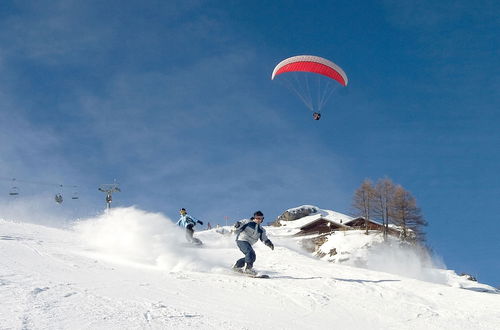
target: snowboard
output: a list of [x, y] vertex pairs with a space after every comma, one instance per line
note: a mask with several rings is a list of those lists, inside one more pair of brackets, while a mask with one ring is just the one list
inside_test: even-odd
[[193, 238], [192, 244], [198, 246], [199, 246], [203, 245], [202, 241], [197, 238]]
[[197, 248], [201, 248], [203, 247], [203, 243], [198, 239], [194, 239], [193, 242], [191, 242], [181, 243], [182, 246], [186, 247]]
[[270, 278], [269, 275], [263, 274], [254, 274], [256, 275], [246, 273], [243, 271], [239, 269], [232, 269], [233, 271], [234, 272], [240, 275], [249, 277], [254, 278], [266, 278], [266, 279]]

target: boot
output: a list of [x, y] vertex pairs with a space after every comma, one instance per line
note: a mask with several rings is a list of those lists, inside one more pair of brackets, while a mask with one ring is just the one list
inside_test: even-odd
[[246, 274], [253, 275], [257, 275], [257, 273], [253, 268], [252, 266], [247, 265], [244, 269], [244, 271]]

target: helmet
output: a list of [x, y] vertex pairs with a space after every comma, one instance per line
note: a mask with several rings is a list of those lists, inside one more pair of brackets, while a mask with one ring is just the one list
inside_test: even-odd
[[264, 214], [259, 210], [259, 211], [254, 212], [252, 219], [256, 217], [259, 217], [264, 218]]
[[179, 212], [181, 213], [179, 214], [183, 214], [183, 215], [187, 213], [186, 209], [185, 208], [181, 208]]
[[255, 217], [256, 216], [263, 216], [264, 215], [260, 210], [255, 212], [254, 212], [253, 216]]

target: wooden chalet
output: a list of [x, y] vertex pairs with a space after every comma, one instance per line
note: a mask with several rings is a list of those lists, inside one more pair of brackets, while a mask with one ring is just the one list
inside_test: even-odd
[[[345, 223], [346, 226], [350, 227], [350, 229], [361, 230], [366, 230], [366, 223], [364, 218], [363, 217], [359, 217]], [[368, 230], [372, 230], [383, 231], [384, 227], [383, 224], [380, 223], [372, 220], [368, 220]], [[398, 236], [400, 235], [400, 231], [394, 228], [390, 227], [388, 229], [388, 233], [389, 235]]]
[[326, 219], [321, 217], [301, 227], [300, 226], [300, 231], [295, 235], [299, 236], [314, 235], [327, 234], [339, 230], [346, 230], [353, 229], [343, 224], [334, 221]]
[[[303, 218], [308, 222], [302, 223], [300, 226], [294, 227], [300, 229], [294, 236], [314, 236], [316, 237], [328, 235], [336, 231], [355, 230], [366, 230], [366, 225], [368, 226], [368, 230], [373, 231], [384, 231], [384, 225], [374, 220], [370, 220], [366, 223], [363, 217], [352, 218], [342, 215], [340, 217], [338, 213], [336, 217], [330, 217], [320, 216], [314, 217], [308, 221], [307, 217]], [[400, 231], [393, 226], [388, 228], [388, 234], [394, 236], [400, 236]]]

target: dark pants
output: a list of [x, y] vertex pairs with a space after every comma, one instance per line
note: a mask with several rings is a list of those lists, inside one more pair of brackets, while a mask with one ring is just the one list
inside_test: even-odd
[[246, 264], [248, 268], [252, 268], [254, 263], [256, 259], [256, 255], [254, 250], [251, 245], [251, 244], [246, 241], [244, 241], [236, 240], [237, 244], [242, 253], [245, 254], [245, 257], [240, 259], [236, 261], [235, 267], [240, 268], [244, 267], [246, 262]]
[[186, 227], [186, 233], [185, 233], [187, 241], [191, 243], [192, 241], [193, 243], [194, 228], [193, 230], [194, 225], [192, 224], [188, 224]]
[[194, 233], [194, 224], [190, 224], [186, 226], [186, 233], [185, 231], [186, 240], [190, 243], [197, 245], [201, 245], [203, 244], [202, 241], [197, 238], [193, 237]]

